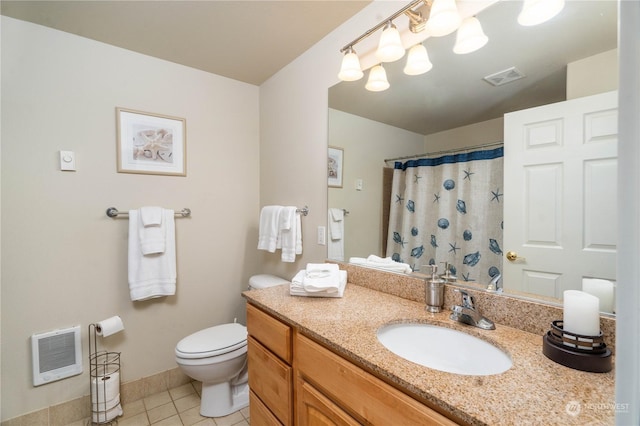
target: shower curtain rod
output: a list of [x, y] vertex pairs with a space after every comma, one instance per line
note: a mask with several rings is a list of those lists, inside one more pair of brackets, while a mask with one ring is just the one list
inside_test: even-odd
[[495, 146], [502, 146], [505, 144], [502, 142], [495, 142], [491, 143], [467, 147], [456, 149], [439, 151], [437, 152], [427, 153], [405, 156], [394, 158], [384, 160], [385, 163], [392, 161], [403, 160], [415, 158], [424, 157], [442, 154], [448, 154], [460, 152], [467, 151]]

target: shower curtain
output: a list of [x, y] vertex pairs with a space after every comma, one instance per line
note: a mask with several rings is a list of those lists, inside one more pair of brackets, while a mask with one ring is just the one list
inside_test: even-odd
[[429, 272], [428, 265], [437, 264], [439, 273], [444, 273], [444, 262], [449, 263], [452, 274], [462, 281], [472, 281], [487, 284], [502, 271], [503, 203], [503, 147], [446, 155], [435, 158], [424, 158], [395, 163], [392, 188], [387, 247], [387, 255], [397, 261], [410, 264], [414, 271]]

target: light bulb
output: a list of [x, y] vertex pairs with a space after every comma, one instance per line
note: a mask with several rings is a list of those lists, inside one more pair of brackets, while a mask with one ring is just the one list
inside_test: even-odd
[[376, 65], [371, 69], [369, 74], [369, 78], [365, 86], [367, 90], [376, 92], [380, 91], [384, 91], [390, 87], [389, 83], [387, 79], [386, 72], [382, 66], [383, 65]]
[[485, 45], [488, 41], [488, 37], [484, 33], [480, 23], [476, 17], [469, 17], [464, 20], [457, 32], [455, 45], [453, 51], [457, 54], [463, 54], [470, 53], [479, 49]]
[[408, 75], [419, 75], [428, 72], [433, 66], [429, 59], [427, 51], [423, 44], [417, 44], [410, 49], [408, 55], [407, 61], [404, 69], [404, 73]]
[[518, 17], [518, 24], [525, 26], [531, 26], [543, 23], [557, 15], [564, 7], [564, 0], [525, 0], [523, 6], [522, 10]]
[[385, 26], [380, 38], [378, 48], [376, 51], [376, 57], [382, 62], [393, 62], [403, 57], [405, 53], [405, 49], [402, 45], [400, 35], [395, 25], [389, 21]]
[[350, 46], [346, 51], [342, 61], [341, 68], [338, 74], [339, 79], [343, 81], [354, 81], [358, 80], [363, 77], [363, 72], [357, 55], [353, 49]]
[[426, 24], [426, 30], [433, 36], [445, 36], [455, 31], [459, 26], [461, 22], [461, 18], [459, 14], [455, 0], [434, 0], [430, 12], [429, 18]]

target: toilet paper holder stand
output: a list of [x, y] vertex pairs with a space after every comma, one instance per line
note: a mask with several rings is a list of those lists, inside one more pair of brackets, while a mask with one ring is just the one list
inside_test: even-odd
[[111, 352], [98, 349], [97, 341], [99, 336], [98, 331], [98, 324], [91, 324], [88, 326], [89, 348], [90, 390], [90, 399], [92, 416], [89, 420], [89, 425], [106, 425], [117, 424], [116, 417], [123, 414], [120, 402], [120, 352]]

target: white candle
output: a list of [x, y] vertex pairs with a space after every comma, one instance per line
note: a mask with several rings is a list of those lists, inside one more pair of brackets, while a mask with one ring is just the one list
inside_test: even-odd
[[599, 298], [585, 292], [577, 290], [565, 290], [564, 296], [563, 329], [568, 332], [581, 335], [592, 336], [598, 335], [600, 331], [599, 304]]
[[599, 298], [600, 300], [600, 310], [604, 312], [613, 313], [614, 311], [614, 284], [610, 281], [601, 279], [583, 278], [582, 286], [582, 290]]

